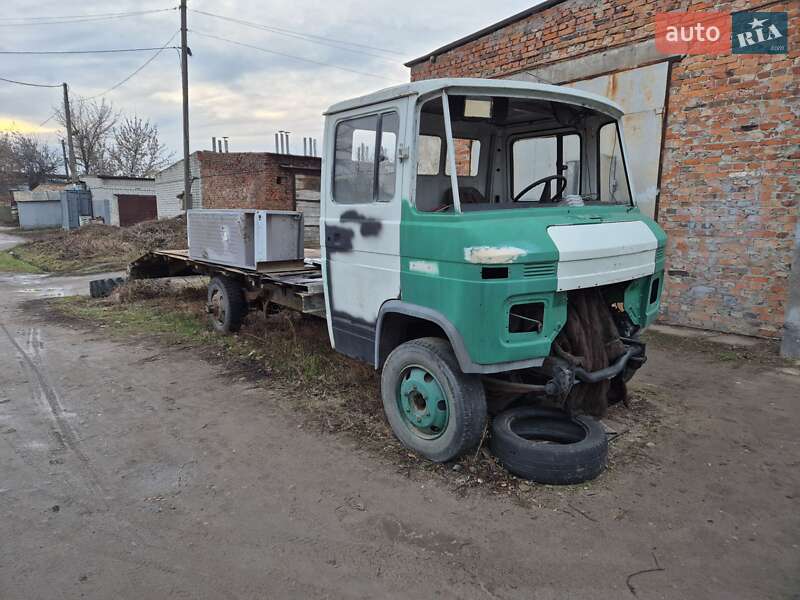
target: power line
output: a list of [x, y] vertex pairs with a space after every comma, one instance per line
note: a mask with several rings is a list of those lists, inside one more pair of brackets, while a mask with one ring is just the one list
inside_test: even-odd
[[322, 66], [329, 67], [362, 75], [394, 82], [396, 80], [379, 75], [374, 74], [324, 62], [314, 60], [301, 57], [292, 54], [284, 53], [245, 43], [236, 41], [223, 37], [205, 33], [192, 29], [192, 33], [200, 36], [226, 42], [235, 45], [275, 55], [286, 57], [292, 59]]
[[[146, 51], [162, 50], [166, 47], [154, 47], [138, 48], [116, 49], [84, 50], [71, 50], [49, 51], [0, 51], [0, 54], [7, 55], [58, 55], [81, 54], [96, 54], [119, 53], [126, 53]], [[179, 48], [174, 46], [172, 48]]]
[[20, 23], [12, 23], [12, 25], [26, 24], [31, 21], [34, 24], [45, 24], [58, 23], [90, 19], [108, 19], [157, 13], [166, 12], [177, 9], [174, 7], [169, 7], [169, 8], [122, 12], [100, 13], [77, 15], [66, 15], [42, 17], [0, 17], [0, 22], [15, 21]]
[[169, 45], [180, 31], [176, 30], [163, 46], [160, 48], [149, 58], [141, 65], [131, 73], [120, 81], [103, 92], [81, 100], [84, 101], [94, 99], [98, 97], [103, 96], [120, 87], [135, 76], [147, 66], [156, 58], [160, 55], [161, 52], [169, 47]]
[[26, 86], [32, 87], [47, 88], [54, 88], [61, 87], [63, 84], [41, 84], [26, 82], [19, 81], [0, 77], [0, 81]]
[[[139, 73], [147, 66], [165, 49], [167, 49], [172, 41], [178, 33], [177, 29], [165, 44], [165, 45], [160, 48], [146, 61], [136, 69], [124, 78], [106, 90], [98, 94], [85, 98], [79, 98], [77, 102], [81, 103], [103, 96], [120, 87]], [[54, 111], [48, 118], [38, 125], [38, 129], [42, 127], [58, 115], [57, 111]], [[61, 87], [60, 86], [51, 86], [54, 87]]]
[[53, 25], [70, 24], [93, 23], [108, 21], [113, 21], [133, 17], [164, 12], [172, 10], [173, 9], [166, 9], [154, 11], [143, 11], [139, 13], [123, 14], [105, 17], [96, 17], [74, 18], [62, 20], [44, 21], [35, 21], [12, 23], [8, 23], [4, 22], [0, 23], [0, 27], [19, 27], [32, 26]]
[[48, 118], [41, 123], [39, 124], [37, 128], [41, 128], [51, 120], [55, 117], [57, 116], [57, 111], [51, 114]]
[[384, 60], [392, 60], [385, 56], [366, 52], [362, 49], [367, 49], [400, 56], [402, 53], [373, 46], [329, 38], [262, 24], [195, 9], [188, 9], [194, 13], [215, 18], [260, 30], [331, 47], [370, 56]]

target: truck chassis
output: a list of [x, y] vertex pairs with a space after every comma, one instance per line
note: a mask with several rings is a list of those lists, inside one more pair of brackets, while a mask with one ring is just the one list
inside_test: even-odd
[[[241, 286], [244, 301], [248, 310], [253, 309], [264, 310], [270, 303], [308, 315], [325, 318], [325, 308], [322, 275], [317, 257], [310, 253], [305, 260], [277, 262], [257, 272], [190, 258], [186, 249], [178, 250], [156, 250], [149, 252], [130, 264], [128, 271], [130, 279], [150, 279], [181, 276], [202, 275], [213, 277], [223, 277]], [[221, 331], [236, 329], [238, 323], [232, 328], [218, 326], [214, 327]], [[208, 309], [211, 313], [215, 309], [209, 301]]]

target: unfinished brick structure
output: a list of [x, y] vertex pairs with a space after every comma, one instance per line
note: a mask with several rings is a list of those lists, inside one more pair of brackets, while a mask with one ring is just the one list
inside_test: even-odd
[[[666, 322], [753, 335], [781, 337], [798, 222], [798, 190], [800, 186], [800, 64], [797, 33], [800, 22], [800, 2], [706, 2], [669, 0], [551, 0], [408, 63], [413, 80], [437, 77], [510, 77], [563, 84], [606, 75], [613, 87], [615, 73], [667, 61], [661, 142], [652, 212], [669, 236], [667, 251], [668, 274], [661, 318]], [[789, 55], [745, 54], [670, 56], [657, 54], [654, 46], [655, 14], [670, 11], [734, 11], [789, 12]]]
[[269, 153], [229, 153], [199, 152], [199, 157], [202, 186], [202, 204], [204, 208], [247, 208], [281, 210], [295, 210], [295, 201], [294, 174], [299, 171], [320, 173], [321, 158]]

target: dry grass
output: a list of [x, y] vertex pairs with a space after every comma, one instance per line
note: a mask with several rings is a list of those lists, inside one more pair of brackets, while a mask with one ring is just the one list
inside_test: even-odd
[[509, 474], [488, 451], [488, 435], [481, 447], [455, 462], [443, 465], [431, 463], [403, 447], [393, 435], [383, 415], [379, 375], [372, 367], [338, 354], [330, 348], [326, 326], [323, 320], [285, 311], [273, 314], [250, 313], [240, 333], [230, 336], [220, 336], [211, 332], [206, 324], [205, 289], [152, 282], [134, 282], [119, 288], [110, 298], [99, 301], [79, 298], [57, 300], [50, 304], [49, 317], [66, 316], [86, 324], [101, 326], [111, 335], [155, 335], [162, 343], [194, 347], [212, 360], [222, 362], [232, 377], [247, 377], [264, 386], [283, 407], [301, 419], [301, 427], [317, 432], [342, 436], [385, 462], [387, 467], [416, 480], [434, 476], [459, 495], [475, 491], [505, 496], [523, 505], [550, 505], [554, 500], [554, 489], [558, 495], [582, 491], [586, 486], [605, 486], [616, 471], [643, 460], [645, 443], [659, 427], [665, 401], [647, 388], [633, 389], [629, 408], [618, 405], [611, 407], [608, 415], [621, 435], [611, 444], [608, 473], [591, 483], [574, 486], [545, 486], [521, 480]]
[[98, 272], [104, 270], [122, 270], [134, 259], [152, 249], [174, 249], [186, 247], [186, 222], [183, 216], [172, 219], [143, 222], [130, 227], [122, 228], [97, 224], [91, 224], [72, 231], [53, 230], [42, 234], [32, 241], [16, 247], [15, 251], [21, 259], [45, 271], [56, 272]]

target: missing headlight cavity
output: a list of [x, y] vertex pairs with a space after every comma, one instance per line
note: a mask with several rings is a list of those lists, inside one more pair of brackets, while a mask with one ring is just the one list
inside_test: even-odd
[[544, 304], [540, 302], [529, 303], [513, 305], [510, 310], [508, 328], [510, 333], [540, 333], [542, 329], [544, 310]]
[[483, 267], [481, 273], [483, 279], [503, 279], [508, 278], [508, 267]]
[[660, 281], [658, 277], [652, 281], [649, 300], [650, 304], [655, 303], [658, 298], [659, 285]]

